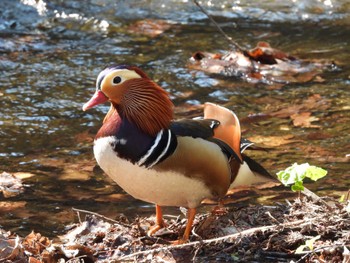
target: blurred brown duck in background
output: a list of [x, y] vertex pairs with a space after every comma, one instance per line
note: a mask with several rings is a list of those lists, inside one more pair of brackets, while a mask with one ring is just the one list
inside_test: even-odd
[[183, 237], [174, 243], [188, 242], [197, 208], [205, 198], [219, 199], [225, 196], [229, 188], [241, 185], [249, 185], [276, 180], [262, 166], [242, 153], [251, 143], [245, 140], [241, 140], [241, 133], [239, 120], [233, 112], [223, 107], [210, 103], [204, 103], [204, 118], [173, 120], [173, 105], [166, 91], [154, 82], [138, 67], [125, 65], [119, 65], [106, 68], [97, 76], [96, 91], [92, 98], [83, 107], [84, 111], [102, 103], [109, 101], [111, 106], [94, 141], [94, 154], [97, 162], [104, 172], [133, 197], [156, 205], [156, 224], [148, 232], [149, 236], [165, 226], [163, 219], [161, 206], [176, 206], [188, 208], [188, 221]]

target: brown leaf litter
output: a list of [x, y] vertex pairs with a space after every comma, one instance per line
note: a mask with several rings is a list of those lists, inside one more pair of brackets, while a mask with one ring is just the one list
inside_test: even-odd
[[4, 197], [5, 198], [13, 197], [18, 195], [24, 191], [24, 189], [21, 178], [12, 174], [5, 172], [4, 172], [0, 174], [0, 192]]
[[[48, 263], [61, 262], [213, 262], [292, 262], [347, 262], [349, 257], [350, 237], [350, 223], [349, 204], [339, 202], [330, 198], [317, 198], [312, 201], [306, 197], [282, 204], [278, 203], [272, 206], [257, 205], [240, 208], [231, 207], [224, 209], [215, 209], [213, 213], [197, 214], [190, 242], [182, 245], [171, 245], [170, 241], [177, 239], [184, 231], [186, 220], [180, 217], [166, 216], [167, 228], [159, 231], [156, 236], [150, 237], [146, 236], [146, 231], [154, 222], [154, 217], [141, 217], [131, 221], [121, 215], [117, 220], [110, 219], [89, 211], [76, 210], [80, 220], [83, 215], [85, 219], [71, 226], [69, 231], [57, 241], [52, 241], [33, 232], [23, 239], [4, 231], [0, 232], [0, 262], [43, 262]], [[296, 249], [302, 245], [304, 250], [299, 254], [295, 254]], [[312, 238], [316, 240], [309, 246], [304, 245]]]
[[[310, 97], [297, 99], [292, 102], [288, 100], [281, 99], [279, 103], [275, 103], [274, 107], [270, 103], [266, 103], [267, 107], [265, 112], [257, 115], [252, 115], [245, 118], [241, 119], [241, 123], [249, 123], [267, 120], [271, 118], [291, 119], [293, 126], [297, 127], [308, 128], [315, 128], [319, 129], [321, 126], [316, 123], [324, 120], [317, 117], [313, 115], [318, 114], [320, 115], [320, 112], [327, 112], [331, 107], [330, 100], [323, 97], [319, 94], [313, 94], [309, 96]], [[264, 104], [266, 99], [265, 98], [260, 100], [259, 99], [259, 103]], [[251, 138], [254, 142], [258, 143], [259, 142]], [[323, 136], [330, 136], [328, 135], [320, 135]]]

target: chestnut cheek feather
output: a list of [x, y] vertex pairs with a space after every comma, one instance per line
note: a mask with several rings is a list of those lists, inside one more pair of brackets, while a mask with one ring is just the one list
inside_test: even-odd
[[83, 111], [85, 111], [99, 104], [101, 104], [107, 101], [108, 101], [108, 97], [107, 97], [99, 90], [97, 90], [93, 96], [88, 102], [83, 105]]

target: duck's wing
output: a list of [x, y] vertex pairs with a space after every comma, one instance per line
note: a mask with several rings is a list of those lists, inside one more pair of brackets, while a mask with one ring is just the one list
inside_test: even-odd
[[219, 146], [223, 152], [227, 155], [228, 159], [233, 158], [240, 162], [240, 155], [237, 155], [235, 151], [225, 142], [215, 137], [215, 131], [220, 125], [220, 121], [213, 119], [207, 119], [198, 118], [194, 119], [183, 119], [171, 122], [170, 130], [177, 136], [199, 138], [212, 142]]

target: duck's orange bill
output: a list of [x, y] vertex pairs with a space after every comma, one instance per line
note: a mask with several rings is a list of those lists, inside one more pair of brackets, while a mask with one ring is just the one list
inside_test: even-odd
[[83, 111], [85, 111], [97, 105], [105, 102], [108, 101], [108, 97], [107, 97], [99, 90], [97, 90], [93, 96], [88, 102], [83, 105]]

